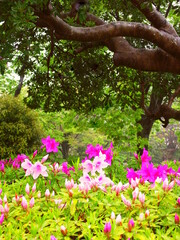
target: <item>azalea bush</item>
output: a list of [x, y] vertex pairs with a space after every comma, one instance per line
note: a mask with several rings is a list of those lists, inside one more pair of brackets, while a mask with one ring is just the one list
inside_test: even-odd
[[86, 152], [87, 157], [81, 161], [79, 159], [73, 166], [69, 166], [67, 162], [56, 161], [55, 155], [60, 150], [60, 144], [49, 136], [43, 140], [41, 148], [33, 153], [31, 157], [23, 155], [20, 155], [14, 159], [0, 161], [0, 233], [1, 239], [22, 239], [48, 239], [52, 240], [59, 239], [141, 239], [180, 239], [180, 163], [176, 161], [172, 163], [166, 162], [158, 166], [154, 166], [148, 153], [145, 149], [140, 157], [135, 153], [135, 158], [139, 167], [138, 171], [127, 167], [127, 182], [115, 181], [110, 178], [109, 169], [114, 164], [113, 149], [113, 145], [106, 149], [99, 145], [93, 146], [88, 144]]

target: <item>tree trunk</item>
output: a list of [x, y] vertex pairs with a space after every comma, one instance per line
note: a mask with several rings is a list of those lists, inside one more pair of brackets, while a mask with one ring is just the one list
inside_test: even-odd
[[[141, 131], [137, 133], [137, 137], [140, 138], [138, 137], [142, 138], [147, 139], [149, 143], [149, 138], [151, 131], [152, 128], [155, 121], [155, 120], [145, 115], [142, 115], [142, 117], [140, 121], [137, 123], [140, 123], [142, 127], [142, 130]], [[138, 145], [138, 153], [142, 154], [143, 149]], [[144, 147], [147, 151], [148, 149], [148, 144], [146, 144], [145, 143]]]
[[63, 159], [67, 159], [69, 155], [69, 150], [70, 146], [68, 140], [64, 140], [61, 144], [62, 148]]

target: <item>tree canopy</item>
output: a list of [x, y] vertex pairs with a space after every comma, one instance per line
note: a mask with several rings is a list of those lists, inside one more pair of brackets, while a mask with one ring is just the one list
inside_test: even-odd
[[171, 110], [172, 102], [180, 95], [180, 80], [179, 76], [180, 70], [180, 14], [179, 1], [165, 0], [146, 1], [142, 0], [121, 0], [113, 1], [105, 0], [101, 1], [87, 0], [66, 1], [56, 0], [0, 0], [0, 60], [1, 72], [3, 72], [6, 62], [13, 62], [20, 77], [19, 87], [15, 94], [19, 93], [25, 73], [29, 75], [28, 83], [29, 87], [29, 106], [38, 107], [43, 103], [44, 110], [50, 111], [59, 110], [63, 107], [67, 109], [73, 108], [77, 110], [83, 109], [88, 111], [98, 106], [107, 106], [114, 102], [118, 102], [121, 106], [130, 105], [135, 109], [140, 107], [144, 110], [145, 118], [151, 120], [150, 126], [155, 120], [164, 118], [163, 123], [166, 127], [170, 118], [180, 119], [180, 112], [176, 110]]
[[[37, 53], [37, 46], [32, 46], [32, 42], [47, 40], [51, 41], [52, 53], [55, 42], [65, 40], [77, 42], [76, 52], [83, 51], [88, 48], [94, 48], [98, 46], [105, 47], [112, 53], [111, 56], [116, 66], [124, 66], [140, 70], [162, 72], [180, 73], [180, 51], [179, 22], [180, 16], [179, 1], [166, 0], [144, 1], [145, 0], [112, 1], [76, 0], [78, 1], [42, 0], [33, 1], [27, 0], [0, 0], [1, 42], [1, 58], [12, 58], [9, 54], [17, 50]], [[144, 41], [147, 43], [143, 48], [141, 46]]]

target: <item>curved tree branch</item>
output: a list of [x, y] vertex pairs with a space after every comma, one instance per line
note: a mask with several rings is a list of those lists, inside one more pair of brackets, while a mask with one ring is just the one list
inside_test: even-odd
[[[173, 27], [160, 12], [155, 9], [150, 2], [143, 0], [131, 0], [131, 1], [144, 15], [152, 24], [154, 27], [160, 30], [162, 30], [168, 33], [174, 35], [172, 36], [178, 37], [178, 35]], [[153, 9], [150, 9], [151, 8]]]
[[58, 39], [62, 39], [78, 41], [85, 42], [96, 41], [100, 41], [107, 40], [114, 37], [121, 36], [131, 37], [144, 39], [153, 43], [168, 53], [177, 58], [180, 59], [180, 37], [174, 37], [162, 31], [160, 31], [153, 27], [140, 23], [130, 22], [132, 23], [126, 22], [115, 22], [98, 26], [92, 27], [73, 27], [66, 23], [60, 18], [58, 16], [50, 15], [49, 16], [41, 14], [40, 18], [46, 23], [47, 27], [55, 30], [56, 36]]

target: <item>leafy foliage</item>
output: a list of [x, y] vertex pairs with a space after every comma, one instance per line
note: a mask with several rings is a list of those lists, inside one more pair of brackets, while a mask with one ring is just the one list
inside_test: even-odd
[[25, 106], [23, 102], [20, 98], [15, 98], [10, 95], [2, 95], [0, 98], [0, 113], [1, 111], [0, 120], [0, 158], [6, 158], [17, 154], [22, 152], [25, 153], [31, 148], [34, 149], [40, 144], [40, 140], [42, 136], [43, 132], [40, 124], [38, 120], [38, 114], [33, 111]]

